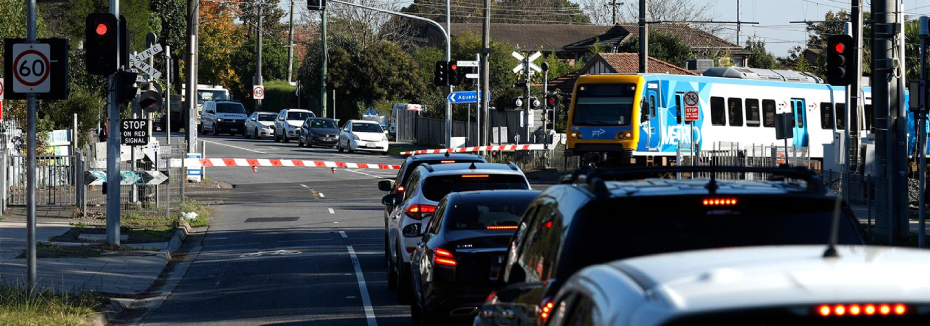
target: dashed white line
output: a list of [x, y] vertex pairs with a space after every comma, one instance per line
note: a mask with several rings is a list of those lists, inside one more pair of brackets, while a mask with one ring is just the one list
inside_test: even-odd
[[325, 198], [326, 197], [322, 194], [324, 193], [318, 193], [318, 194], [321, 198]]
[[328, 209], [330, 214], [335, 214], [334, 209], [332, 208], [330, 208]]
[[389, 177], [383, 177], [370, 174], [365, 172], [359, 171], [357, 171], [353, 169], [343, 169], [346, 171], [354, 173], [360, 174], [378, 179], [383, 179], [388, 180], [392, 179]]
[[302, 187], [310, 189], [309, 188], [307, 185], [303, 184], [301, 184]]
[[347, 239], [348, 237], [346, 233], [344, 232], [346, 231], [339, 231], [339, 233], [343, 239]]
[[209, 141], [204, 141], [208, 143], [220, 145], [234, 148], [247, 151], [256, 153], [261, 154], [267, 154], [269, 153], [253, 150], [237, 146], [231, 145], [226, 144], [217, 142]]
[[368, 326], [377, 326], [376, 318], [373, 309], [364, 277], [359, 262], [358, 258], [352, 246], [346, 246], [354, 266], [355, 272], [361, 295]]

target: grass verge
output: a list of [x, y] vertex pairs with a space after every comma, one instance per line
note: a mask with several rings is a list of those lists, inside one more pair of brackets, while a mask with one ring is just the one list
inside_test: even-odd
[[[118, 255], [119, 252], [126, 252], [131, 251], [135, 252], [142, 251], [148, 251], [157, 252], [157, 250], [151, 249], [141, 249], [124, 245], [118, 246], [105, 243], [70, 246], [63, 246], [45, 243], [36, 243], [36, 258], [83, 258], [100, 257], [106, 254], [111, 256]], [[25, 258], [26, 254], [24, 249], [17, 258]]]
[[37, 290], [34, 296], [30, 297], [28, 292], [24, 287], [12, 286], [0, 283], [0, 320], [4, 325], [15, 326], [38, 325], [58, 325], [69, 326], [88, 325], [88, 319], [106, 303], [107, 299], [93, 292], [84, 292], [72, 294], [56, 294], [49, 290]]
[[209, 224], [209, 221], [213, 211], [212, 208], [195, 200], [188, 198], [180, 203], [178, 208], [180, 212], [192, 212], [196, 213], [197, 217], [192, 219], [186, 219], [186, 220], [190, 226], [195, 227], [205, 226]]

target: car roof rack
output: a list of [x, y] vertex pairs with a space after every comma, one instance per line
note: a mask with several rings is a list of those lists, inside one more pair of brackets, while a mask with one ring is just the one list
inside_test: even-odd
[[423, 163], [422, 165], [427, 171], [433, 173], [431, 172], [435, 172], [434, 171], [433, 167], [429, 164], [427, 163]]
[[671, 166], [669, 167], [631, 167], [604, 169], [579, 169], [574, 171], [569, 175], [563, 176], [559, 183], [565, 184], [582, 183], [587, 184], [592, 192], [596, 194], [607, 190], [606, 186], [601, 183], [605, 181], [625, 181], [649, 178], [656, 178], [659, 174], [684, 172], [699, 173], [708, 173], [712, 174], [711, 180], [707, 187], [713, 193], [717, 188], [716, 173], [763, 173], [777, 176], [804, 180], [807, 184], [808, 191], [818, 194], [826, 194], [826, 188], [821, 179], [815, 172], [804, 167], [786, 167], [770, 168], [727, 166]]

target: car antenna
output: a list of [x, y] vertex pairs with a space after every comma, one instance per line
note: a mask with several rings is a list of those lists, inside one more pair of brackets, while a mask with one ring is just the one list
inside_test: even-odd
[[837, 194], [835, 202], [832, 220], [828, 242], [828, 247], [822, 256], [825, 258], [836, 258], [840, 257], [835, 247], [838, 241], [839, 226], [840, 218], [840, 214], [842, 206], [842, 199], [840, 194]]
[[446, 151], [444, 156], [446, 157], [450, 157], [450, 155], [449, 151]]
[[477, 168], [475, 164], [475, 162], [471, 162], [471, 166], [470, 164], [469, 169], [472, 169], [473, 170]]
[[711, 173], [710, 180], [706, 186], [705, 184], [705, 188], [708, 189], [710, 195], [715, 195], [717, 190], [720, 188], [717, 184], [716, 179], [716, 162], [712, 160], [711, 165]]

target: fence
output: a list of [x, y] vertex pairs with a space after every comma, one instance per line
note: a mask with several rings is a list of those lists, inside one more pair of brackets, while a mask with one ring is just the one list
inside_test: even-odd
[[[416, 141], [419, 145], [434, 146], [445, 145], [445, 119], [438, 119], [419, 116], [419, 111], [401, 110], [397, 115], [396, 140], [402, 142], [409, 142]], [[519, 124], [522, 111], [500, 111], [494, 110], [489, 113], [489, 122], [491, 137], [487, 143], [501, 143], [514, 144], [518, 142], [521, 129]], [[479, 146], [477, 141], [478, 127], [476, 122], [469, 123], [465, 121], [453, 121], [452, 137], [466, 137], [465, 146]]]
[[[135, 215], [143, 217], [156, 216], [169, 216], [172, 209], [176, 209], [181, 201], [181, 196], [185, 173], [177, 160], [186, 157], [184, 143], [176, 143], [169, 146], [161, 146], [159, 155], [154, 160], [138, 162], [134, 168], [131, 163], [120, 162], [120, 171], [142, 173], [146, 171], [158, 171], [168, 176], [168, 180], [158, 185], [152, 185], [138, 184], [130, 185], [120, 184], [120, 195], [121, 215]], [[85, 186], [86, 201], [85, 206], [82, 210], [86, 217], [105, 217], [107, 204], [105, 195], [102, 186], [89, 185]]]
[[[36, 161], [36, 205], [57, 206], [74, 205], [76, 201], [76, 190], [75, 185], [78, 180], [79, 169], [74, 156], [37, 156]], [[18, 206], [28, 204], [27, 170], [26, 157], [18, 155], [7, 156], [3, 154], [2, 159], [5, 170], [4, 181], [7, 186], [5, 201], [6, 205]]]

